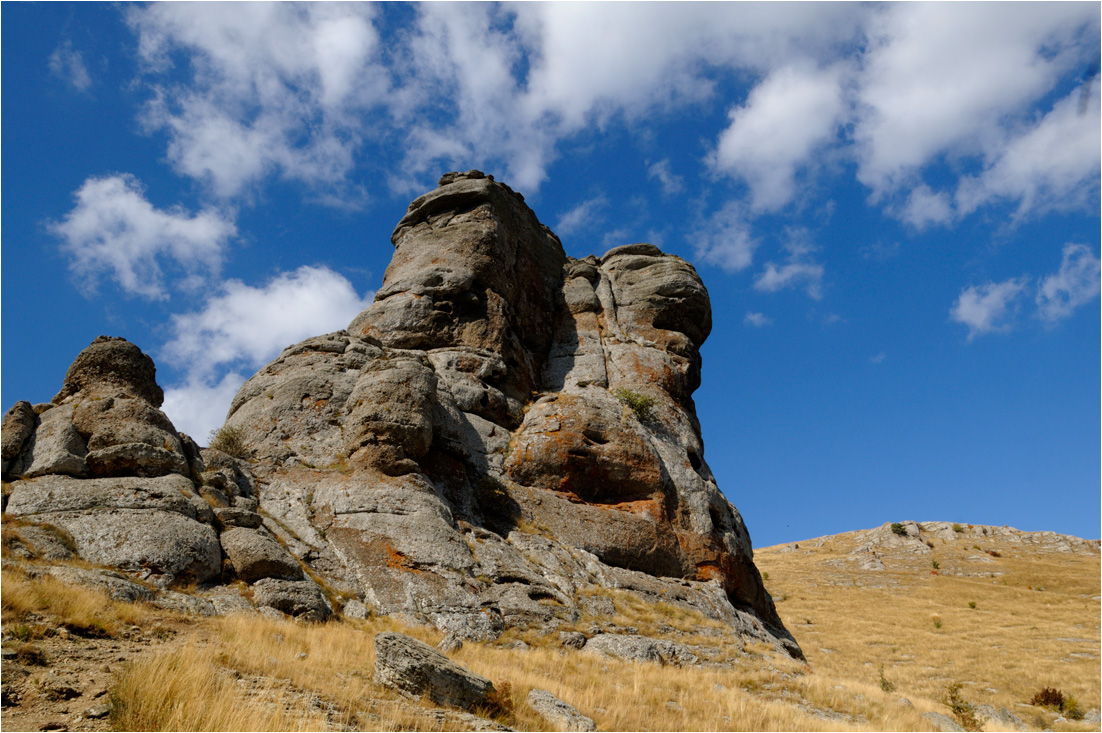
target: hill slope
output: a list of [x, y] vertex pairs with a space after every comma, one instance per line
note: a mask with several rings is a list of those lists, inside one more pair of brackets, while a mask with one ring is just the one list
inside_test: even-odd
[[905, 522], [757, 550], [754, 556], [783, 619], [801, 644], [815, 673], [840, 680], [895, 688], [896, 695], [940, 702], [949, 684], [960, 683], [960, 696], [974, 704], [1008, 708], [1034, 729], [1048, 727], [1056, 716], [1025, 705], [1044, 686], [1075, 695], [1083, 711], [1099, 708], [1100, 590], [1099, 543], [1048, 532], [1024, 532], [1010, 528], [935, 522]]
[[[992, 527], [904, 523], [758, 550], [756, 558], [783, 619], [807, 653], [806, 665], [761, 643], [747, 644], [728, 628], [682, 607], [651, 602], [628, 590], [608, 590], [569, 631], [592, 638], [598, 633], [639, 634], [684, 644], [700, 654], [703, 664], [631, 662], [568, 648], [559, 635], [512, 629], [493, 643], [467, 643], [447, 656], [494, 681], [513, 710], [492, 721], [399, 697], [372, 682], [374, 633], [396, 629], [436, 645], [444, 636], [428, 626], [405, 626], [393, 616], [306, 623], [259, 613], [205, 619], [143, 604], [120, 603], [89, 589], [58, 582], [81, 577], [81, 570], [43, 574], [44, 563], [10, 556], [12, 521], [6, 521], [3, 593], [3, 730], [228, 729], [498, 729], [541, 730], [549, 725], [524, 703], [530, 688], [547, 689], [594, 720], [598, 730], [930, 730], [946, 723], [950, 710], [943, 702], [948, 686], [960, 683], [959, 697], [975, 705], [986, 730], [1099, 730], [1099, 542]], [[1076, 722], [1027, 702], [1046, 685], [1075, 697], [1087, 719]]]

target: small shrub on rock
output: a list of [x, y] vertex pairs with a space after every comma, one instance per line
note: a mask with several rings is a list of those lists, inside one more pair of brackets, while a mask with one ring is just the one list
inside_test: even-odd
[[614, 393], [617, 399], [622, 403], [628, 406], [639, 419], [643, 420], [649, 417], [652, 409], [656, 403], [655, 399], [648, 395], [624, 388], [618, 388]]
[[209, 438], [209, 447], [236, 458], [243, 459], [248, 455], [248, 448], [245, 441], [244, 433], [240, 428], [226, 425], [216, 431], [211, 432]]
[[895, 522], [891, 524], [891, 531], [897, 535], [904, 536], [907, 534], [905, 529], [902, 523]]
[[946, 687], [946, 693], [943, 703], [948, 706], [959, 724], [967, 731], [979, 731], [983, 729], [983, 723], [976, 717], [974, 706], [962, 698], [960, 694], [961, 683], [952, 683]]

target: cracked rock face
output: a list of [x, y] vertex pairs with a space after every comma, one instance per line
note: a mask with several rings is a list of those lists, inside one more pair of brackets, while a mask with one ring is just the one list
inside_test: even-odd
[[[51, 406], [15, 405], [4, 418], [4, 477], [17, 479], [9, 504], [19, 513], [52, 513], [81, 546], [86, 525], [66, 518], [75, 512], [167, 511], [221, 536], [223, 566], [264, 587], [300, 583], [294, 562], [373, 612], [402, 614], [465, 640], [493, 640], [508, 626], [537, 625], [548, 632], [577, 617], [598, 588], [615, 588], [699, 610], [745, 636], [764, 640], [801, 655], [761, 584], [743, 519], [718, 488], [706, 462], [692, 395], [702, 379], [699, 349], [712, 327], [708, 293], [692, 265], [647, 243], [618, 247], [601, 256], [573, 260], [517, 193], [479, 172], [445, 174], [438, 188], [413, 202], [391, 236], [396, 251], [374, 303], [343, 329], [289, 347], [241, 387], [225, 421], [243, 440], [248, 461], [237, 461], [177, 434], [162, 412], [151, 360], [126, 341], [100, 338], [78, 358]], [[43, 479], [93, 487], [106, 503], [90, 509]], [[133, 494], [149, 502], [137, 510], [121, 485], [97, 483], [122, 478], [145, 481]], [[169, 500], [152, 482], [171, 479], [188, 484]]]

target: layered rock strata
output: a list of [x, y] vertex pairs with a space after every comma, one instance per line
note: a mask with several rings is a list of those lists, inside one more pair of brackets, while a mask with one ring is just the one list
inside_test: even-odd
[[[701, 379], [700, 347], [711, 328], [708, 293], [692, 265], [649, 244], [632, 244], [578, 260], [566, 256], [558, 239], [509, 187], [473, 171], [444, 175], [438, 188], [414, 201], [392, 235], [395, 254], [373, 303], [343, 330], [297, 343], [245, 383], [233, 401], [224, 428], [242, 439], [244, 462], [219, 454], [221, 482], [250, 486], [238, 495], [259, 501], [260, 522], [227, 521], [220, 548], [240, 574], [296, 582], [294, 563], [325, 579], [330, 592], [381, 613], [402, 613], [463, 639], [492, 640], [508, 625], [539, 625], [549, 630], [576, 617], [601, 588], [625, 589], [649, 598], [695, 608], [750, 637], [767, 640], [800, 655], [759, 579], [743, 519], [719, 490], [706, 463], [692, 396]], [[180, 509], [158, 509], [209, 527], [185, 510], [201, 494], [211, 503], [211, 459], [154, 417], [160, 394], [125, 386], [132, 365], [101, 378], [84, 367], [46, 410], [17, 405], [5, 419], [3, 451], [5, 474], [20, 477], [8, 507], [26, 515], [43, 476], [86, 484], [119, 471], [148, 480], [189, 482], [201, 487], [172, 494]], [[101, 389], [120, 391], [115, 412], [144, 426], [111, 439], [97, 438], [76, 398]], [[249, 532], [264, 532], [279, 540], [239, 547]], [[123, 457], [112, 463], [102, 452], [120, 444]], [[153, 446], [155, 427], [175, 438]]]

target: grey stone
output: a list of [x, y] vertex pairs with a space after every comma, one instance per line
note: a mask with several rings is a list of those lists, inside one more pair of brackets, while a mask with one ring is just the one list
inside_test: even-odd
[[153, 478], [124, 477], [81, 479], [65, 476], [45, 476], [13, 483], [7, 512], [15, 516], [47, 515], [53, 513], [112, 509], [151, 510], [177, 513], [190, 518], [196, 518], [196, 505], [191, 499], [197, 499], [191, 481], [182, 476], [173, 475]]
[[444, 637], [437, 645], [437, 649], [446, 654], [449, 653], [453, 653], [461, 649], [463, 645], [463, 640], [454, 635], [450, 634]]
[[36, 428], [24, 445], [18, 471], [24, 478], [53, 474], [64, 474], [82, 477], [88, 473], [89, 467], [86, 460], [87, 446], [85, 439], [78, 431], [73, 423], [74, 409], [72, 405], [65, 405], [43, 413]]
[[277, 578], [287, 580], [299, 580], [303, 578], [303, 572], [296, 560], [266, 531], [241, 527], [234, 527], [222, 533], [219, 539], [223, 550], [231, 562], [238, 577], [250, 583], [263, 578]]
[[161, 586], [176, 582], [204, 582], [217, 576], [221, 570], [221, 553], [217, 536], [213, 528], [177, 513], [157, 510], [123, 509], [96, 511], [56, 512], [48, 514], [48, 522], [62, 529], [72, 538], [78, 554], [85, 560], [130, 572]]
[[319, 586], [313, 580], [287, 580], [271, 578], [266, 578], [256, 582], [253, 586], [253, 599], [257, 606], [273, 608], [285, 614], [306, 620], [321, 621], [332, 615], [332, 607]]
[[99, 336], [79, 354], [67, 371], [62, 389], [53, 399], [53, 403], [60, 403], [66, 398], [87, 389], [100, 390], [107, 388], [120, 389], [140, 397], [155, 407], [160, 407], [163, 401], [163, 392], [156, 382], [156, 370], [153, 361], [136, 346], [122, 338]]
[[188, 615], [206, 617], [219, 615], [214, 604], [210, 600], [178, 592], [162, 590], [156, 594], [152, 601], [153, 605], [163, 609], [169, 610]]
[[17, 466], [19, 458], [27, 441], [33, 434], [38, 424], [38, 417], [30, 403], [25, 401], [19, 401], [5, 413], [0, 431], [0, 472], [5, 480], [9, 480], [9, 469]]
[[245, 615], [252, 615], [257, 612], [255, 606], [247, 599], [243, 597], [231, 586], [216, 586], [203, 593], [202, 598], [210, 602], [214, 610], [215, 615], [222, 616]]
[[596, 727], [593, 720], [581, 714], [577, 709], [553, 695], [549, 691], [533, 688], [527, 696], [527, 703], [531, 708], [545, 719], [553, 730], [564, 731], [595, 731]]
[[235, 507], [214, 508], [214, 515], [219, 523], [226, 527], [238, 527], [256, 529], [262, 526], [263, 522], [262, 517], [254, 511], [249, 511]]
[[462, 667], [428, 645], [405, 635], [392, 632], [383, 632], [374, 637], [375, 659], [374, 682], [414, 696], [424, 696], [437, 704], [469, 711], [477, 707], [487, 705], [494, 688], [490, 681]]
[[617, 634], [609, 633], [596, 636], [588, 640], [583, 651], [630, 661], [642, 661], [663, 664], [686, 665], [699, 664], [701, 659], [685, 645], [635, 634]]
[[962, 732], [966, 730], [954, 720], [946, 715], [935, 712], [928, 712], [923, 714], [923, 719], [930, 723], [932, 728], [947, 733], [954, 732]]
[[585, 635], [579, 632], [560, 632], [558, 636], [560, 642], [565, 648], [576, 649], [580, 649], [584, 647], [587, 641]]
[[5, 563], [5, 565], [18, 569], [29, 577], [38, 577], [49, 575], [66, 584], [85, 586], [105, 593], [114, 600], [126, 602], [147, 602], [153, 600], [154, 593], [141, 584], [132, 581], [113, 571], [88, 569], [66, 566], [51, 566]]
[[357, 599], [351, 599], [345, 602], [341, 610], [343, 615], [348, 618], [364, 620], [369, 617], [370, 612], [366, 605], [361, 601]]

